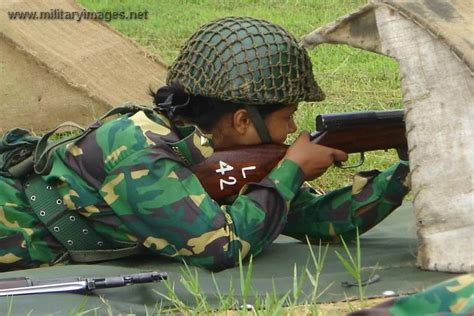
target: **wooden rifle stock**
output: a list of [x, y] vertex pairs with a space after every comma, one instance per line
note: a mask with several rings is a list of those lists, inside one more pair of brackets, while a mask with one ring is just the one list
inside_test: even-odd
[[221, 201], [226, 197], [238, 194], [241, 188], [247, 183], [260, 181], [271, 171], [284, 156], [288, 147], [287, 145], [277, 144], [264, 144], [260, 145], [243, 146], [221, 151], [217, 151], [206, 160], [193, 166], [192, 169], [210, 196], [217, 201]]
[[[311, 133], [311, 142], [317, 144], [342, 150], [348, 153], [357, 153], [376, 150], [397, 149], [405, 149], [407, 145], [403, 115], [403, 109], [394, 111], [360, 112], [339, 114], [319, 115], [316, 119], [317, 132]], [[262, 145], [242, 146], [215, 152], [206, 160], [193, 166], [192, 169], [210, 196], [217, 201], [222, 201], [227, 197], [238, 194], [242, 187], [248, 183], [261, 181], [278, 163], [285, 155], [288, 145], [276, 144], [260, 144]]]

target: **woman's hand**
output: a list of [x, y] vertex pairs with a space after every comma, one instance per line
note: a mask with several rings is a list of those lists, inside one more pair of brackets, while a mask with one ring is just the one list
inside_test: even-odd
[[310, 143], [309, 132], [303, 131], [293, 144], [288, 149], [284, 158], [295, 162], [302, 170], [305, 176], [305, 180], [312, 180], [320, 176], [336, 161], [346, 161], [348, 157], [347, 153], [340, 150], [316, 144]]

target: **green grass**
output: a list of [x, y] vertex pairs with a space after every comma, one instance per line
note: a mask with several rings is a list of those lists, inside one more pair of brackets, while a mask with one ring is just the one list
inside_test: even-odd
[[119, 31], [135, 40], [149, 50], [160, 55], [167, 64], [171, 63], [177, 55], [182, 44], [199, 26], [215, 19], [226, 16], [249, 16], [266, 19], [283, 26], [292, 32], [295, 36], [299, 37], [311, 31], [315, 28], [336, 18], [362, 5], [366, 1], [346, 1], [342, 0], [334, 1], [301, 0], [289, 1], [213, 0], [200, 1], [184, 0], [177, 1], [161, 0], [147, 0], [143, 1], [131, 0], [110, 0], [106, 1], [98, 0], [78, 0], [81, 4], [90, 10], [101, 11], [149, 11], [148, 20], [114, 20], [109, 23]]
[[[154, 306], [145, 306], [145, 315], [276, 315], [328, 315], [343, 314], [373, 305], [373, 302], [368, 303], [365, 293], [369, 285], [362, 282], [362, 270], [367, 269], [362, 266], [363, 255], [360, 248], [359, 236], [357, 234], [355, 250], [344, 242], [344, 251], [342, 256], [335, 250], [336, 255], [349, 276], [353, 277], [359, 289], [359, 296], [357, 302], [352, 301], [342, 302], [334, 313], [331, 306], [318, 305], [320, 297], [333, 286], [333, 282], [323, 289], [320, 288], [320, 278], [325, 268], [329, 246], [321, 244], [314, 248], [307, 239], [309, 252], [306, 264], [298, 269], [296, 263], [293, 270], [293, 276], [286, 293], [282, 295], [276, 288], [264, 295], [258, 292], [258, 285], [255, 284], [252, 256], [245, 264], [239, 255], [239, 271], [238, 280], [230, 279], [225, 289], [219, 286], [214, 274], [211, 273], [215, 286], [214, 290], [218, 298], [217, 304], [211, 305], [201, 285], [197, 268], [183, 264], [179, 278], [170, 278], [162, 282], [165, 286], [160, 290], [153, 290], [156, 296], [157, 302]], [[100, 296], [100, 303], [92, 307], [87, 304], [88, 297], [84, 296], [81, 302], [76, 306], [67, 312], [67, 315], [115, 315], [114, 308], [106, 298]], [[37, 315], [33, 309], [26, 314], [20, 314], [15, 310], [19, 303], [16, 297], [10, 297], [5, 315]], [[193, 303], [183, 301], [181, 297], [177, 295], [175, 289], [179, 285], [183, 286], [187, 293], [194, 299]], [[304, 290], [304, 282], [310, 282], [309, 293]], [[240, 300], [235, 297], [235, 293], [240, 291]], [[136, 315], [131, 307], [128, 315]], [[100, 295], [99, 290], [94, 295]], [[247, 303], [252, 299], [252, 305]], [[163, 299], [167, 306], [163, 306]]]
[[[245, 0], [168, 1], [109, 0], [105, 1], [91, 0], [78, 0], [87, 9], [97, 11], [148, 11], [148, 20], [111, 20], [110, 25], [122, 33], [132, 38], [147, 50], [159, 56], [165, 63], [170, 64], [178, 54], [182, 44], [199, 26], [211, 20], [226, 16], [250, 16], [266, 19], [283, 26], [299, 38], [304, 35], [342, 15], [346, 14], [365, 4], [363, 0], [296, 0], [292, 1], [274, 0], [259, 1]], [[314, 130], [314, 119], [317, 114], [324, 113], [393, 109], [401, 107], [401, 96], [397, 63], [390, 58], [343, 45], [322, 45], [310, 52], [316, 79], [326, 93], [326, 100], [318, 103], [302, 103], [296, 117], [300, 129]], [[328, 191], [350, 183], [352, 175], [358, 170], [383, 169], [398, 160], [394, 151], [369, 153], [365, 164], [357, 169], [343, 170], [331, 168], [324, 176], [310, 183], [322, 191]], [[292, 134], [290, 141], [296, 137]]]
[[[161, 310], [157, 314], [166, 314], [181, 313], [187, 315], [225, 315], [229, 312], [233, 315], [300, 315], [302, 309], [309, 309], [314, 316], [320, 314], [315, 304], [319, 298], [329, 287], [320, 292], [318, 288], [319, 279], [325, 263], [328, 246], [319, 246], [316, 256], [308, 242], [311, 256], [299, 274], [295, 264], [292, 286], [284, 295], [280, 295], [275, 288], [264, 296], [258, 296], [253, 285], [253, 262], [251, 256], [248, 263], [243, 263], [239, 255], [239, 278], [242, 301], [237, 301], [233, 295], [236, 290], [233, 284], [233, 279], [229, 280], [229, 288], [226, 294], [219, 287], [215, 281], [214, 283], [216, 292], [219, 298], [219, 303], [217, 308], [210, 306], [200, 286], [197, 269], [186, 265], [181, 270], [182, 276], [179, 281], [195, 300], [195, 304], [191, 307], [180, 299], [175, 292], [176, 281], [168, 280], [164, 281], [166, 293], [155, 291], [157, 295], [171, 303], [172, 307]], [[313, 286], [311, 295], [305, 295], [301, 289], [307, 277]], [[248, 304], [248, 298], [255, 297], [253, 305]]]

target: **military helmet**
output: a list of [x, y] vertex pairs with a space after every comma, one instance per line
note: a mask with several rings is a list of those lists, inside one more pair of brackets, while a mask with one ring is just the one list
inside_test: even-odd
[[324, 95], [313, 77], [312, 65], [306, 50], [298, 45], [297, 40], [283, 28], [267, 21], [248, 17], [227, 17], [209, 23], [203, 26], [187, 40], [174, 63], [170, 67], [167, 78], [168, 85], [176, 81], [180, 83], [189, 94], [215, 98], [219, 100], [251, 105], [280, 103], [287, 104], [293, 104], [302, 101], [319, 101], [324, 99]]

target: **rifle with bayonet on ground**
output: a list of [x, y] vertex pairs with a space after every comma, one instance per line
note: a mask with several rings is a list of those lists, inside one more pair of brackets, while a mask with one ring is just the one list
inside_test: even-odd
[[[350, 167], [360, 166], [364, 161], [364, 152], [380, 150], [396, 149], [401, 159], [408, 160], [407, 151], [407, 143], [403, 110], [381, 111], [359, 112], [320, 115], [316, 116], [316, 131], [310, 134], [311, 142], [317, 144], [338, 149], [350, 153], [360, 153], [361, 158], [358, 164]], [[288, 146], [280, 144], [260, 144], [262, 145], [243, 146], [214, 152], [209, 158], [198, 164], [194, 165], [192, 169], [210, 196], [217, 201], [222, 201], [226, 198], [237, 194], [246, 183], [257, 182], [264, 178], [278, 163], [285, 155]], [[349, 168], [336, 162], [336, 167]]]
[[168, 275], [164, 272], [155, 272], [144, 272], [122, 276], [102, 277], [91, 277], [87, 278], [77, 277], [69, 277], [56, 279], [42, 280], [34, 280], [24, 277], [0, 279], [0, 297], [5, 296], [23, 295], [52, 293], [65, 292], [76, 292], [87, 293], [98, 289], [128, 286], [136, 284], [147, 283], [166, 280]]

